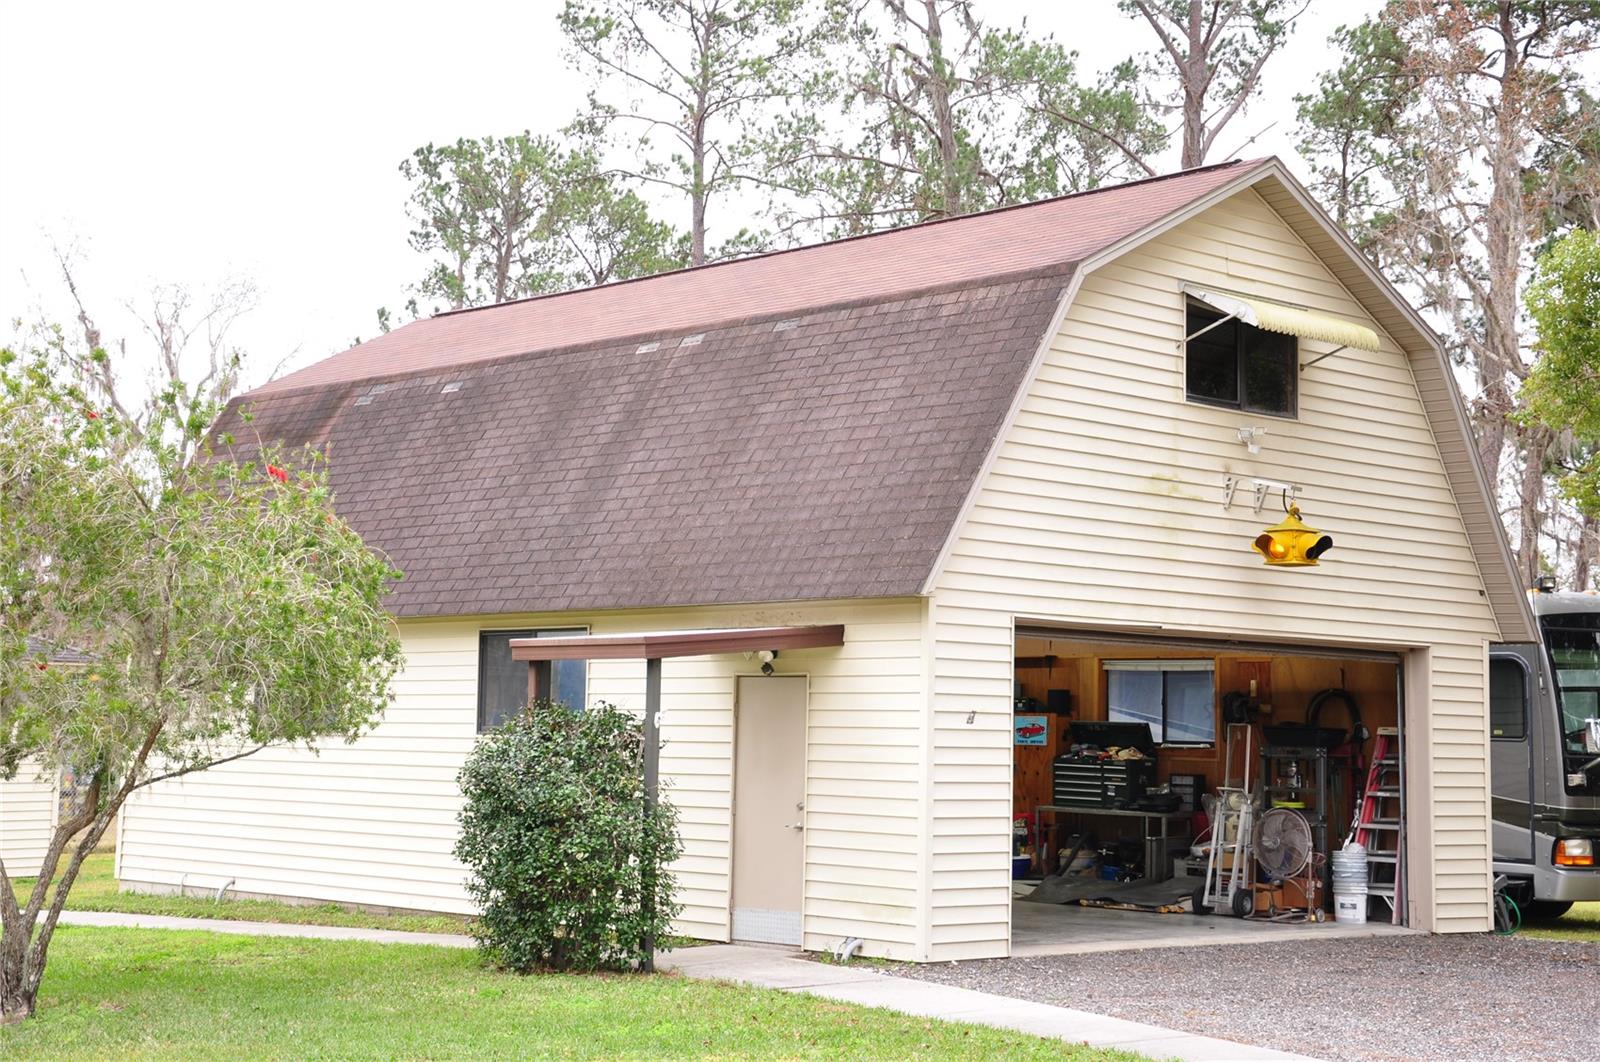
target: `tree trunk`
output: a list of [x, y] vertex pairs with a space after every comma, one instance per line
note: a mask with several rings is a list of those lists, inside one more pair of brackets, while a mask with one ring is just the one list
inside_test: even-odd
[[1539, 543], [1545, 517], [1544, 508], [1544, 465], [1550, 442], [1549, 432], [1542, 428], [1532, 428], [1525, 433], [1521, 440], [1525, 462], [1519, 494], [1519, 542], [1517, 559], [1525, 586], [1532, 586], [1541, 571]]
[[1595, 516], [1586, 514], [1580, 523], [1574, 553], [1574, 580], [1573, 589], [1581, 592], [1589, 589], [1595, 561], [1600, 554], [1600, 523]]
[[[25, 991], [26, 973], [27, 935], [18, 931], [23, 923], [14, 903], [5, 912], [5, 927], [0, 947], [0, 1026], [16, 1023], [32, 1015], [34, 1008], [34, 995]], [[12, 886], [9, 879], [0, 878], [0, 887], [10, 890]]]
[[943, 217], [954, 217], [963, 213], [953, 112], [950, 100], [949, 71], [943, 54], [942, 30], [936, 0], [926, 0], [929, 76], [929, 92], [939, 143], [941, 171], [941, 190]]
[[697, 38], [697, 55], [695, 108], [688, 116], [691, 152], [691, 233], [690, 266], [698, 266], [706, 264], [706, 219], [708, 202], [711, 191], [706, 182], [707, 137], [706, 133], [707, 111], [712, 79], [710, 64], [716, 22], [715, 18], [707, 17]]
[[[1495, 121], [1494, 143], [1489, 145], [1491, 178], [1486, 240], [1488, 303], [1485, 324], [1485, 340], [1490, 356], [1483, 359], [1479, 372], [1483, 388], [1480, 452], [1492, 487], [1499, 482], [1502, 442], [1506, 433], [1506, 419], [1515, 407], [1510, 380], [1522, 367], [1517, 327], [1518, 285], [1525, 228], [1521, 151], [1523, 146], [1519, 123], [1521, 74], [1519, 46], [1509, 0], [1500, 0], [1498, 27], [1504, 47]], [[1542, 475], [1543, 453], [1535, 463], [1531, 458], [1526, 467], [1531, 474]]]
[[704, 154], [702, 146], [697, 145], [693, 162], [695, 191], [692, 195], [691, 238], [690, 266], [700, 266], [707, 262], [705, 233], [707, 198], [702, 184], [704, 171]]
[[[133, 782], [153, 746], [159, 727], [147, 737], [134, 763], [132, 774], [100, 809], [101, 778], [96, 774], [85, 800], [86, 812], [58, 825], [25, 908], [18, 909], [10, 880], [0, 875], [0, 886], [6, 890], [0, 901], [0, 1026], [23, 1021], [35, 1013], [38, 990], [48, 959], [50, 944], [64, 906], [86, 857], [94, 850], [134, 787]], [[59, 879], [55, 874], [70, 839], [84, 831]]]
[[20, 1022], [32, 1016], [36, 1005], [36, 993], [25, 992], [21, 987], [22, 976], [21, 963], [16, 970], [11, 969], [11, 956], [7, 955], [0, 961], [5, 968], [0, 974], [0, 980], [6, 987], [0, 994], [0, 1027]]
[[1203, 0], [1189, 0], [1187, 34], [1188, 48], [1185, 60], [1179, 67], [1180, 84], [1182, 93], [1183, 141], [1182, 145], [1181, 168], [1187, 169], [1204, 165], [1204, 99], [1207, 82], [1203, 21]]

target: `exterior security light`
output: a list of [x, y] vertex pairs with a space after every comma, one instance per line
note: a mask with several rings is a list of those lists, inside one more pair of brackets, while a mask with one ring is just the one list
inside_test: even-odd
[[1265, 563], [1270, 566], [1289, 567], [1312, 566], [1319, 564], [1318, 558], [1332, 548], [1333, 538], [1303, 523], [1300, 518], [1300, 511], [1297, 505], [1290, 505], [1284, 520], [1257, 536], [1252, 547], [1264, 557]]
[[1539, 575], [1534, 582], [1533, 589], [1538, 593], [1543, 594], [1554, 593], [1557, 588], [1557, 581], [1555, 576], [1551, 575]]
[[761, 662], [761, 671], [763, 675], [770, 676], [776, 672], [772, 662], [776, 659], [778, 655], [777, 651], [767, 650], [758, 651], [757, 657]]

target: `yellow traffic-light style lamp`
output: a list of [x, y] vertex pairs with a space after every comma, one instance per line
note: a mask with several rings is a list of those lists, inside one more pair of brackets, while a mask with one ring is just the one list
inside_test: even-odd
[[1333, 546], [1332, 537], [1306, 525], [1300, 518], [1300, 511], [1297, 505], [1290, 505], [1285, 520], [1257, 535], [1252, 547], [1263, 556], [1267, 565], [1282, 567], [1316, 566], [1319, 562], [1318, 558]]

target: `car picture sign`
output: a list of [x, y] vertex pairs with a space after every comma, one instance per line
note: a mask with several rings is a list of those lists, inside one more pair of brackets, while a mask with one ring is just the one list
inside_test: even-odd
[[1015, 715], [1014, 719], [1015, 735], [1015, 744], [1026, 746], [1043, 746], [1048, 744], [1049, 717], [1045, 715]]

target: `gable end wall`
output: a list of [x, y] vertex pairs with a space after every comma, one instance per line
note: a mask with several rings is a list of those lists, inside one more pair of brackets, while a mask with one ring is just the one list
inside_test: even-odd
[[[1428, 866], [1412, 858], [1412, 924], [1443, 931], [1487, 929], [1489, 861], [1485, 646], [1498, 635], [1476, 562], [1406, 355], [1389, 338], [1380, 352], [1343, 351], [1302, 373], [1298, 420], [1243, 414], [1184, 401], [1184, 281], [1200, 282], [1288, 301], [1377, 326], [1369, 314], [1255, 191], [1245, 190], [1087, 274], [931, 585], [932, 657], [930, 959], [1004, 955], [1008, 947], [1013, 622], [1017, 616], [1082, 624], [1142, 625], [1263, 640], [1278, 634], [1299, 640], [1411, 648], [1408, 718], [1428, 721], [1407, 752], [1413, 792], [1411, 853], [1434, 852]], [[1263, 566], [1248, 544], [1277, 512], [1252, 513], [1246, 488], [1225, 512], [1222, 487], [1228, 475], [1297, 483], [1308, 522], [1333, 534], [1337, 546], [1320, 568], [1281, 571]], [[1244, 425], [1266, 427], [1261, 454], [1250, 457], [1235, 432]], [[1332, 347], [1301, 341], [1302, 363]]]

